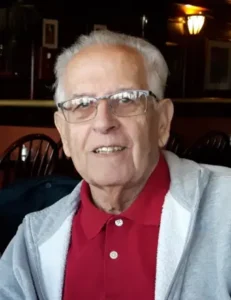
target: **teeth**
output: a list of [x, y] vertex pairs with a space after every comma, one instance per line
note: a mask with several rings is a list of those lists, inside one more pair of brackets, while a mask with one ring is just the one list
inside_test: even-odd
[[96, 149], [95, 152], [98, 153], [110, 153], [120, 151], [124, 149], [124, 147], [120, 147], [114, 146], [116, 147], [101, 147]]

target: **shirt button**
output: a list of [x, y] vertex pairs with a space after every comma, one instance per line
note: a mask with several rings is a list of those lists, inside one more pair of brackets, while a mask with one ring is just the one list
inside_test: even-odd
[[118, 253], [115, 251], [111, 251], [109, 255], [111, 259], [117, 259], [118, 257]]
[[123, 220], [121, 219], [119, 219], [115, 221], [115, 225], [119, 227], [123, 225]]

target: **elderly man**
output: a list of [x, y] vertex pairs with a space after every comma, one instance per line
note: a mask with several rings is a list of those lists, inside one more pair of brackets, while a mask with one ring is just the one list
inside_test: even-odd
[[170, 153], [161, 151], [168, 139], [173, 110], [172, 101], [163, 98], [168, 70], [163, 57], [155, 47], [141, 39], [106, 31], [92, 33], [88, 36], [82, 36], [71, 48], [67, 49], [59, 56], [56, 66], [57, 81], [55, 99], [59, 110], [55, 114], [55, 123], [60, 133], [66, 155], [71, 157], [76, 168], [85, 180], [70, 194], [49, 208], [26, 216], [17, 233], [0, 260], [0, 300], [28, 300], [117, 299], [196, 300], [200, 299], [221, 300], [231, 299], [231, 202], [229, 198], [231, 191], [231, 172], [214, 168], [210, 170], [206, 167], [187, 160], [182, 160]]

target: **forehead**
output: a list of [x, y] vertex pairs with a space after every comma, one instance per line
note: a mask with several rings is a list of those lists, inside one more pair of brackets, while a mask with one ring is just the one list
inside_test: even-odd
[[93, 45], [82, 50], [74, 56], [68, 64], [64, 76], [64, 84], [65, 90], [68, 96], [72, 96], [74, 94], [87, 94], [95, 96], [101, 96], [110, 93], [112, 93], [120, 89], [143, 89], [147, 88], [147, 81], [144, 60], [140, 53], [134, 49], [126, 46], [110, 45]]

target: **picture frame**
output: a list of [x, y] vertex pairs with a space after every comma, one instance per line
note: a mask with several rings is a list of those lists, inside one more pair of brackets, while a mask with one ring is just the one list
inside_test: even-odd
[[208, 40], [206, 44], [206, 54], [205, 71], [204, 90], [231, 90], [231, 43], [229, 42], [222, 41]]
[[57, 49], [58, 47], [58, 20], [52, 19], [43, 19], [42, 42], [42, 46], [45, 48], [53, 49]]

